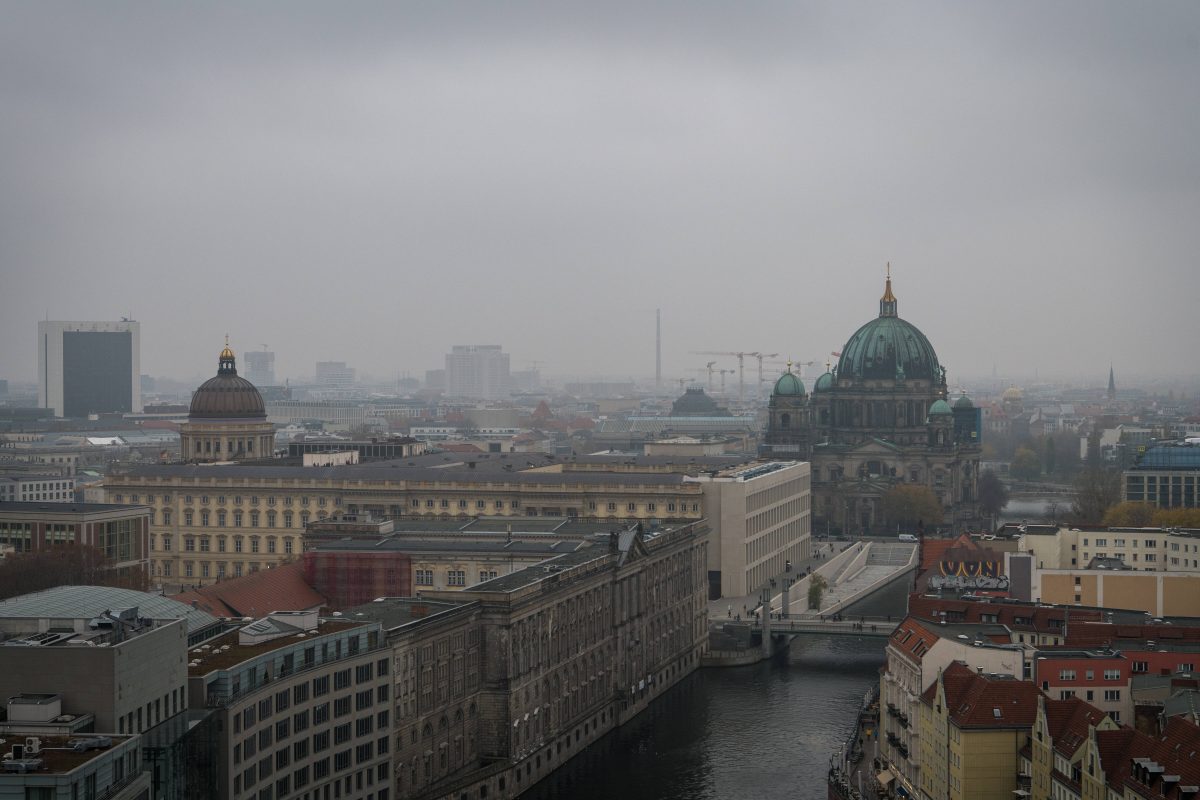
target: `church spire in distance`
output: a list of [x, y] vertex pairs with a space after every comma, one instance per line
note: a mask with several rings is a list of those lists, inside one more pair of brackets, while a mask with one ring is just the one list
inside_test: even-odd
[[897, 300], [893, 293], [890, 274], [890, 261], [887, 264], [887, 275], [884, 294], [880, 300], [880, 317], [897, 317]]
[[1110, 371], [1106, 393], [1107, 400], [1115, 400], [1116, 392], [1114, 371], [1112, 366], [1110, 363]]

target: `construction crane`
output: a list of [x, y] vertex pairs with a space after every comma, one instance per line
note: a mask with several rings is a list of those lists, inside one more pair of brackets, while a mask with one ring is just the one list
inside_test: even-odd
[[[803, 362], [793, 361], [777, 361], [775, 362], [764, 362], [764, 364], [768, 366], [789, 367], [809, 367], [813, 366], [818, 362], [814, 361]], [[762, 377], [759, 384], [768, 382], [774, 379], [767, 377]], [[797, 369], [798, 374], [801, 372]]]
[[746, 356], [755, 357], [759, 357], [761, 353], [746, 351], [691, 351], [692, 354], [703, 355], [729, 356], [736, 357], [738, 361], [739, 387], [739, 402], [744, 401], [744, 359]]
[[763, 354], [765, 353], [754, 353], [753, 355], [758, 359], [758, 370], [759, 386], [761, 386], [763, 382], [763, 366], [765, 358], [774, 358], [779, 356], [779, 353]]
[[721, 384], [721, 393], [723, 397], [725, 395], [726, 387], [726, 380], [725, 376], [728, 374], [733, 374], [734, 370], [732, 369], [721, 369], [716, 371], [720, 374]]
[[711, 394], [713, 390], [713, 381], [714, 367], [717, 362], [715, 361], [711, 361], [706, 363], [706, 368], [708, 376], [708, 390]]

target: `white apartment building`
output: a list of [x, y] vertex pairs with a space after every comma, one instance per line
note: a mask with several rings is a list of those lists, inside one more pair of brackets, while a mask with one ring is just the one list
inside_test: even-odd
[[446, 391], [447, 396], [491, 400], [507, 397], [510, 391], [510, 358], [499, 345], [456, 345], [445, 357]]
[[16, 475], [0, 477], [0, 502], [73, 502], [75, 485], [74, 478], [51, 475]]

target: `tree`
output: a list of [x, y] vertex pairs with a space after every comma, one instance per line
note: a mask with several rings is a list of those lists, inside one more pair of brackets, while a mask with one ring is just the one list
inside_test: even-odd
[[1009, 502], [1009, 494], [1007, 489], [997, 476], [994, 471], [989, 469], [984, 471], [980, 475], [978, 485], [978, 493], [981, 509], [985, 515], [995, 518]]
[[1168, 509], [1158, 509], [1154, 516], [1154, 525], [1160, 527], [1200, 528], [1200, 508], [1170, 508]]
[[1107, 510], [1103, 517], [1103, 525], [1111, 527], [1152, 527], [1155, 523], [1156, 507], [1150, 503], [1131, 501], [1117, 503]]
[[1019, 447], [1016, 452], [1010, 466], [1010, 472], [1016, 479], [1026, 481], [1033, 481], [1041, 476], [1042, 468], [1041, 460], [1035, 451], [1027, 447]]
[[1083, 524], [1100, 524], [1107, 510], [1121, 500], [1121, 473], [1109, 469], [1092, 467], [1082, 471], [1076, 480], [1072, 512], [1075, 522]]
[[148, 586], [148, 577], [142, 568], [133, 568], [119, 571], [111, 567], [111, 563], [99, 549], [83, 545], [63, 545], [40, 551], [23, 553], [10, 556], [0, 563], [0, 599], [12, 597], [65, 585], [96, 585], [145, 590]]
[[1047, 475], [1052, 475], [1056, 472], [1057, 466], [1057, 458], [1055, 441], [1051, 436], [1044, 437], [1043, 450], [1043, 459], [1042, 464], [1044, 471]]
[[819, 610], [825, 589], [828, 587], [828, 583], [824, 576], [815, 573], [811, 576], [808, 591], [808, 608], [812, 610]]
[[898, 525], [915, 528], [921, 523], [936, 525], [942, 521], [944, 510], [940, 501], [928, 487], [909, 484], [901, 484], [891, 488], [882, 498], [882, 511], [889, 527], [894, 527]]

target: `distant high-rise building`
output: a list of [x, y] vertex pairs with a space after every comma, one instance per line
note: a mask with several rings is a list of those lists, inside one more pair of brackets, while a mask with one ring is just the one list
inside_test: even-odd
[[77, 321], [42, 321], [38, 327], [38, 406], [53, 410], [56, 416], [81, 417], [91, 413], [142, 412], [140, 384], [140, 322], [123, 320], [119, 322]]
[[452, 347], [452, 352], [445, 357], [446, 393], [450, 396], [490, 400], [505, 397], [510, 393], [510, 358], [499, 345], [460, 345]]
[[446, 369], [440, 369], [438, 370], [427, 370], [425, 374], [425, 389], [432, 392], [445, 392], [446, 388]]
[[317, 362], [315, 376], [317, 384], [329, 388], [347, 388], [354, 384], [355, 378], [355, 369], [347, 366], [346, 362]]
[[245, 351], [244, 356], [247, 366], [246, 379], [258, 387], [276, 385], [275, 372], [275, 353], [266, 349], [258, 351]]
[[1116, 395], [1115, 378], [1113, 367], [1110, 364], [1110, 371], [1106, 393], [1106, 398], [1110, 401], [1115, 400]]

